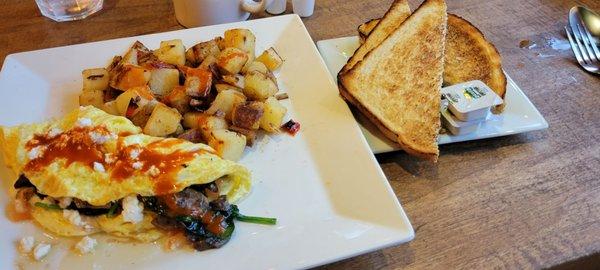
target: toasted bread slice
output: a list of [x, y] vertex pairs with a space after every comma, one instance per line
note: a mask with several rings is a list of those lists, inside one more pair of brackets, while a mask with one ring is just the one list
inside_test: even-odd
[[[501, 65], [501, 58], [495, 46], [486, 40], [483, 34], [478, 29], [465, 19], [453, 14], [448, 14], [448, 31], [446, 37], [445, 64], [444, 69], [444, 84], [451, 85], [473, 80], [480, 80], [485, 83], [501, 97], [504, 99], [506, 91], [507, 81]], [[373, 19], [359, 26], [359, 36], [367, 37], [381, 19]], [[493, 113], [500, 113], [504, 110], [505, 102], [493, 109]]]
[[373, 122], [389, 138], [410, 154], [436, 161], [439, 154], [437, 139], [440, 126], [440, 96], [444, 59], [444, 44], [447, 25], [446, 3], [442, 0], [427, 0], [386, 39], [349, 70], [338, 74], [340, 92], [347, 101], [354, 105]]
[[[362, 44], [364, 43], [367, 37], [379, 23], [381, 19], [373, 19], [369, 21], [362, 24], [358, 27], [358, 30], [360, 42]], [[407, 18], [409, 14], [408, 13]]]
[[[474, 26], [466, 20], [456, 15], [448, 14], [448, 30], [446, 42], [444, 80], [445, 84], [450, 85], [473, 80], [480, 80], [487, 84], [491, 89], [504, 99], [506, 90], [507, 80], [501, 66], [501, 58], [495, 46], [486, 40], [483, 34]], [[504, 107], [504, 103], [494, 109], [494, 113], [501, 113]]]
[[342, 69], [343, 73], [344, 72], [350, 69], [358, 62], [362, 60], [365, 55], [376, 47], [381, 43], [410, 16], [411, 12], [407, 0], [395, 0], [380, 22], [374, 27], [365, 41], [355, 52]]

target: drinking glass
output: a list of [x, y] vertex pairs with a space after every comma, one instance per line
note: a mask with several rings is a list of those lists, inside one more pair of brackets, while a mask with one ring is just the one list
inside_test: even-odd
[[57, 22], [78, 20], [83, 19], [96, 12], [102, 9], [103, 0], [35, 0], [42, 14], [43, 15]]

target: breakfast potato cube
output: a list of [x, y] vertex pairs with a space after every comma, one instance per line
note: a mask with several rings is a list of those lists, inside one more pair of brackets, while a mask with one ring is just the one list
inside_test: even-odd
[[252, 71], [245, 75], [245, 86], [243, 92], [249, 99], [253, 100], [262, 101], [275, 94], [279, 91], [276, 83], [271, 80], [268, 76], [262, 73], [256, 71]]
[[224, 129], [220, 129], [218, 130], [213, 130], [207, 137], [208, 145], [212, 147], [216, 151], [218, 155], [225, 159], [234, 161], [238, 161], [242, 157], [246, 144], [246, 137], [240, 134]]
[[149, 83], [150, 90], [156, 95], [161, 97], [168, 95], [171, 90], [177, 85], [179, 84], [179, 72], [177, 69], [165, 68], [155, 69], [151, 70], [151, 77]]
[[123, 65], [128, 64], [133, 65], [137, 65], [139, 64], [138, 59], [138, 54], [136, 49], [132, 47], [125, 53], [121, 60], [119, 64]]
[[101, 109], [107, 113], [112, 115], [119, 116], [119, 113], [116, 107], [116, 103], [113, 99], [113, 101], [105, 102]]
[[215, 114], [218, 110], [224, 113], [226, 119], [231, 119], [231, 113], [234, 107], [238, 104], [246, 102], [246, 97], [241, 93], [237, 91], [233, 90], [226, 90], [218, 93], [211, 105], [205, 112], [209, 114]]
[[153, 52], [156, 57], [161, 61], [171, 64], [176, 65], [185, 65], [185, 48], [181, 39], [173, 39], [175, 40], [162, 41], [159, 48]]
[[230, 126], [232, 127], [229, 127], [229, 130], [236, 132], [246, 137], [246, 145], [251, 147], [255, 141], [256, 139], [257, 131], [255, 130], [242, 128], [234, 126]]
[[210, 69], [210, 67], [216, 65], [217, 60], [217, 56], [209, 55], [210, 56], [206, 57], [198, 67], [199, 68], [205, 68]]
[[283, 61], [283, 60], [275, 50], [273, 47], [271, 47], [263, 52], [261, 55], [256, 58], [256, 61], [261, 62], [271, 71], [275, 71], [276, 70], [282, 65]]
[[254, 71], [260, 72], [261, 73], [266, 74], [270, 72], [268, 68], [262, 62], [256, 61], [252, 61], [251, 63], [247, 65], [243, 68], [242, 73], [246, 74], [247, 73]]
[[180, 124], [181, 116], [178, 111], [165, 105], [159, 102], [154, 108], [146, 124], [143, 129], [143, 132], [148, 135], [164, 137], [175, 132]]
[[100, 109], [102, 109], [102, 108], [104, 104], [104, 91], [100, 90], [86, 90], [88, 91], [83, 91], [79, 96], [79, 105], [82, 106], [86, 106], [90, 105]]
[[176, 109], [182, 114], [187, 113], [190, 109], [189, 102], [190, 104], [191, 97], [186, 94], [186, 89], [182, 86], [175, 86], [169, 94], [163, 98], [163, 102], [167, 105]]
[[211, 89], [212, 84], [212, 80], [213, 74], [209, 69], [203, 68], [186, 68], [184, 70], [186, 78], [184, 85], [185, 91], [186, 89], [186, 94], [192, 97], [206, 97], [209, 93]]
[[132, 88], [124, 92], [115, 99], [116, 107], [119, 115], [124, 116], [129, 116], [133, 114], [132, 108], [134, 110], [145, 105], [150, 101], [154, 99], [154, 98], [147, 85], [142, 87], [138, 87]]
[[284, 116], [287, 112], [287, 108], [280, 104], [277, 99], [273, 97], [269, 97], [265, 102], [264, 109], [264, 113], [260, 121], [260, 128], [268, 132], [274, 133], [278, 131], [283, 121]]
[[213, 56], [215, 57], [219, 55], [220, 51], [217, 39], [215, 39], [208, 41], [199, 43], [190, 48], [186, 52], [186, 59], [189, 65], [194, 67], [199, 65], [209, 56]]
[[216, 64], [220, 71], [224, 74], [235, 74], [239, 73], [246, 63], [248, 61], [249, 57], [247, 53], [237, 48], [233, 47], [228, 47], [221, 52], [217, 58]]
[[224, 32], [224, 37], [222, 41], [222, 44], [225, 48], [230, 47], [234, 47], [240, 49], [248, 54], [249, 60], [253, 60], [255, 56], [255, 41], [256, 39], [254, 35], [250, 30], [246, 29], [231, 29]]
[[258, 130], [261, 118], [264, 112], [264, 103], [255, 101], [253, 102], [248, 102], [236, 105], [232, 112], [232, 124], [237, 127], [252, 130]]
[[108, 71], [104, 68], [95, 68], [93, 69], [87, 69], [83, 70], [82, 74], [83, 80], [83, 84], [82, 91], [94, 91], [96, 90], [103, 91], [107, 89], [109, 85], [109, 75]]
[[226, 83], [237, 87], [243, 89], [245, 86], [245, 81], [244, 76], [243, 76], [239, 74], [234, 74], [236, 75], [226, 75], [222, 76], [221, 80]]
[[219, 129], [227, 129], [229, 125], [225, 119], [221, 117], [214, 116], [206, 113], [200, 112], [189, 112], [183, 115], [183, 125], [185, 128], [203, 130], [207, 131]]
[[237, 91], [241, 93], [242, 91], [242, 89], [232, 85], [221, 83], [217, 84], [215, 84], [215, 88], [217, 92], [218, 93], [219, 93], [226, 90], [233, 90]]
[[147, 123], [155, 107], [158, 103], [157, 101], [151, 101], [136, 110], [130, 118], [133, 124], [139, 127], [144, 127]]
[[111, 70], [110, 79], [110, 86], [121, 91], [125, 91], [131, 88], [136, 87], [143, 86], [147, 85], [150, 80], [151, 76], [151, 72], [143, 67], [126, 64], [127, 65], [118, 65], [115, 69]]

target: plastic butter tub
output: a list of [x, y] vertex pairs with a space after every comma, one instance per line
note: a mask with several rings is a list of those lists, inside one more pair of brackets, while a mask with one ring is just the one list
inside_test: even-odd
[[442, 88], [441, 92], [444, 98], [448, 100], [448, 108], [458, 120], [467, 122], [481, 120], [485, 119], [488, 115], [492, 106], [495, 106], [503, 103], [502, 99], [482, 81], [475, 80]]
[[470, 121], [468, 122], [460, 121], [453, 116], [448, 109], [442, 109], [441, 112], [441, 120], [442, 124], [448, 131], [454, 135], [461, 135], [470, 133], [476, 131], [482, 121]]

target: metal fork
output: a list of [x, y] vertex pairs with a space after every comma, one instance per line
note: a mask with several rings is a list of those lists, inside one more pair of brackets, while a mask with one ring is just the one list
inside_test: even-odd
[[586, 71], [597, 74], [600, 74], [600, 50], [595, 43], [592, 38], [590, 33], [584, 24], [579, 21], [571, 25], [573, 27], [566, 26], [565, 29], [572, 49], [578, 62]]

